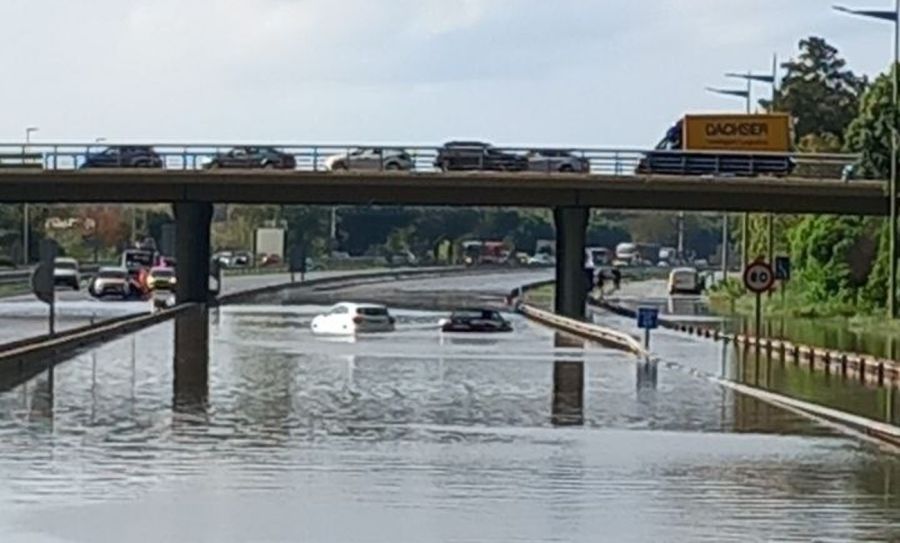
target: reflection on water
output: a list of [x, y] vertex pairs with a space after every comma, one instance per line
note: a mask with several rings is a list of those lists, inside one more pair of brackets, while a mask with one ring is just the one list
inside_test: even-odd
[[[449, 341], [437, 331], [438, 314], [398, 311], [398, 332], [341, 343], [312, 337], [307, 324], [317, 310], [245, 314], [222, 308], [210, 331], [198, 313], [80, 356], [0, 396], [0, 540], [6, 542], [241, 541], [701, 541], [787, 539], [888, 540], [900, 537], [900, 504], [894, 482], [900, 475], [897, 459], [780, 410], [691, 377], [548, 331], [514, 316], [514, 334]], [[664, 346], [670, 338], [662, 334], [653, 341]], [[718, 367], [715, 350], [708, 361]]]
[[[767, 337], [779, 338], [802, 344], [896, 360], [900, 360], [900, 345], [894, 334], [884, 331], [873, 331], [862, 328], [845, 318], [832, 318], [810, 319], [777, 317], [763, 320], [763, 334]], [[730, 316], [727, 331], [756, 335], [755, 324], [753, 317]]]
[[174, 390], [173, 403], [176, 411], [192, 412], [205, 410], [209, 392], [209, 308], [197, 306], [176, 317], [174, 327], [174, 373], [173, 386]]
[[728, 346], [723, 353], [723, 364], [736, 368], [735, 380], [798, 398], [891, 424], [900, 423], [900, 408], [897, 404], [897, 392], [896, 388], [867, 386], [851, 378], [846, 379], [841, 376], [837, 366], [832, 372], [813, 371], [792, 361], [783, 361], [775, 357], [769, 357], [765, 349], [759, 350], [753, 348]]

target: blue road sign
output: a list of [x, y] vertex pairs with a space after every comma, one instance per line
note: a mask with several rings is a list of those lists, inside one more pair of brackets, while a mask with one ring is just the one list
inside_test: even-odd
[[775, 278], [782, 281], [789, 281], [791, 278], [792, 267], [790, 257], [785, 257], [776, 257], [775, 262]]
[[657, 329], [659, 325], [659, 310], [656, 308], [643, 307], [638, 309], [637, 322], [639, 328], [648, 330]]

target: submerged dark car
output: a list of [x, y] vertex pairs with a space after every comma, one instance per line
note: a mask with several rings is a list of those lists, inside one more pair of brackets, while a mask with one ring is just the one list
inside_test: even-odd
[[218, 155], [204, 166], [208, 169], [223, 168], [246, 169], [279, 169], [292, 170], [296, 168], [296, 160], [294, 156], [280, 151], [271, 147], [236, 147], [226, 153]]
[[498, 311], [487, 309], [463, 309], [452, 312], [449, 318], [441, 321], [441, 328], [443, 332], [466, 332], [485, 333], [508, 332], [512, 332], [512, 326]]
[[88, 152], [80, 168], [163, 168], [163, 160], [150, 146], [111, 146], [99, 152]]

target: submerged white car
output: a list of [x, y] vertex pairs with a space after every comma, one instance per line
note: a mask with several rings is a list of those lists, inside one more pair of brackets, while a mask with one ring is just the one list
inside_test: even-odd
[[390, 332], [394, 330], [395, 320], [389, 313], [387, 308], [381, 305], [371, 304], [339, 303], [331, 308], [328, 312], [318, 315], [312, 320], [311, 329], [314, 334], [329, 335], [352, 335], [370, 333]]

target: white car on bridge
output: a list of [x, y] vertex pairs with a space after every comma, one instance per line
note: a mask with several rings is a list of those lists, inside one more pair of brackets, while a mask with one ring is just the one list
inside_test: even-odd
[[337, 335], [341, 336], [372, 333], [381, 333], [394, 331], [395, 325], [395, 320], [385, 306], [372, 304], [339, 303], [324, 313], [317, 316], [312, 320], [311, 327], [313, 333], [319, 335]]

